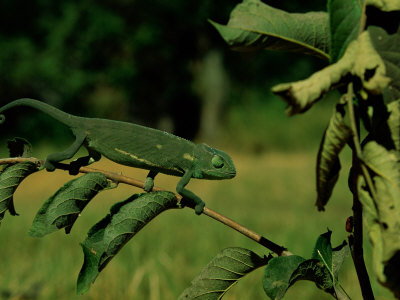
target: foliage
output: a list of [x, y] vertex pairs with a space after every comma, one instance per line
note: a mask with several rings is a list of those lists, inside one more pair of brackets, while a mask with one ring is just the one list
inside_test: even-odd
[[[228, 25], [213, 24], [230, 47], [237, 50], [282, 50], [317, 56], [330, 64], [303, 80], [275, 85], [272, 90], [288, 104], [287, 112], [290, 116], [306, 112], [330, 90], [336, 89], [343, 95], [338, 100], [321, 142], [317, 157], [316, 178], [318, 210], [325, 210], [340, 173], [340, 153], [347, 144], [353, 153], [351, 169], [348, 180], [353, 197], [353, 226], [348, 226], [349, 245], [345, 242], [334, 249], [331, 244], [331, 230], [317, 237], [310, 259], [295, 255], [263, 237], [256, 238], [244, 228], [231, 226], [277, 254], [260, 256], [249, 249], [229, 248], [216, 255], [181, 295], [181, 299], [220, 299], [243, 276], [260, 267], [264, 267], [263, 288], [270, 299], [281, 299], [292, 285], [299, 280], [313, 281], [318, 288], [338, 299], [349, 299], [347, 293], [341, 288], [338, 275], [344, 260], [351, 251], [363, 296], [372, 300], [373, 294], [362, 254], [362, 239], [363, 219], [373, 251], [374, 272], [379, 283], [388, 288], [396, 297], [400, 299], [398, 268], [400, 264], [400, 178], [399, 174], [400, 142], [399, 134], [400, 106], [400, 3], [394, 0], [373, 0], [357, 1], [329, 0], [327, 12], [288, 13], [271, 7], [259, 0], [245, 0], [233, 9]], [[86, 292], [102, 270], [130, 239], [149, 222], [167, 209], [179, 207], [180, 200], [172, 192], [154, 191], [146, 194], [136, 194], [124, 201], [113, 205], [109, 214], [91, 228], [85, 241], [81, 244], [84, 254], [84, 262], [78, 278], [78, 293]], [[114, 175], [91, 173], [69, 182], [43, 205], [33, 222], [31, 235], [41, 236], [65, 227], [67, 233], [82, 210], [95, 195], [108, 187]], [[7, 210], [15, 216], [12, 197], [19, 183], [26, 177], [38, 170], [37, 164], [28, 161], [6, 166], [0, 175], [1, 207], [1, 219]], [[10, 155], [26, 156], [27, 143], [17, 139], [10, 143]], [[224, 218], [214, 215], [226, 224], [232, 223]], [[361, 121], [366, 135], [361, 135]]]

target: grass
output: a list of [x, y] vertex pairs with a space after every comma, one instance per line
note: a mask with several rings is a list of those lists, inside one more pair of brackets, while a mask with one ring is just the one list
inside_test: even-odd
[[[23, 297], [33, 299], [175, 299], [206, 264], [222, 249], [231, 246], [247, 247], [261, 255], [268, 254], [267, 250], [228, 228], [204, 216], [197, 217], [190, 209], [168, 211], [154, 220], [130, 241], [100, 275], [88, 293], [83, 296], [75, 296], [75, 281], [83, 260], [79, 242], [83, 241], [90, 226], [105, 215], [112, 203], [123, 200], [138, 189], [122, 185], [115, 190], [106, 191], [97, 196], [78, 220], [69, 236], [59, 231], [41, 239], [30, 238], [27, 234], [33, 218], [41, 203], [71, 178], [62, 170], [49, 175], [44, 171], [33, 175], [25, 180], [15, 194], [15, 202], [19, 217], [6, 216], [0, 230], [0, 247], [1, 266], [0, 293], [4, 296]], [[310, 153], [281, 154], [269, 153], [256, 156], [233, 152], [233, 158], [237, 165], [238, 175], [235, 179], [220, 182], [195, 180], [188, 185], [206, 201], [208, 206], [232, 218], [299, 255], [310, 257], [315, 238], [329, 227], [333, 232], [333, 245], [337, 245], [347, 238], [344, 229], [345, 220], [351, 213], [351, 198], [342, 179], [325, 213], [318, 213], [314, 206], [315, 197], [313, 168], [315, 156]], [[228, 292], [224, 299], [265, 299], [261, 284], [261, 268], [242, 280]], [[300, 282], [289, 290], [286, 299], [330, 299], [330, 297], [314, 287], [311, 282]], [[361, 299], [351, 261], [348, 257], [340, 278], [342, 284], [353, 299]], [[144, 178], [145, 172], [118, 166], [108, 161], [98, 163], [98, 167], [116, 171], [137, 178]], [[174, 190], [177, 178], [160, 175], [156, 184]], [[376, 299], [391, 299], [383, 296]]]
[[[25, 179], [14, 196], [18, 217], [5, 216], [0, 229], [0, 255], [1, 259], [0, 288], [0, 299], [137, 299], [164, 300], [175, 299], [208, 262], [222, 249], [233, 246], [249, 248], [260, 255], [268, 255], [268, 250], [234, 231], [205, 216], [197, 216], [189, 209], [167, 211], [155, 219], [132, 239], [102, 272], [87, 294], [80, 296], [75, 295], [76, 279], [83, 261], [83, 255], [79, 245], [85, 238], [90, 227], [107, 214], [110, 206], [117, 201], [121, 201], [141, 190], [121, 184], [117, 189], [101, 192], [86, 208], [68, 236], [60, 231], [40, 239], [31, 238], [27, 234], [32, 221], [41, 204], [71, 177], [63, 171], [49, 173], [42, 171]], [[210, 181], [192, 180], [188, 187], [204, 199], [209, 207], [231, 218], [277, 243], [286, 247], [292, 252], [306, 258], [310, 257], [315, 240], [328, 229], [333, 230], [332, 243], [335, 247], [347, 239], [345, 224], [347, 217], [351, 215], [351, 195], [347, 188], [347, 174], [349, 167], [349, 153], [345, 151], [342, 175], [325, 212], [317, 212], [315, 205], [315, 158], [320, 138], [332, 110], [332, 105], [317, 105], [311, 109], [311, 117], [283, 118], [283, 105], [263, 105], [232, 109], [228, 117], [225, 143], [231, 146], [221, 147], [232, 155], [237, 167], [237, 178], [225, 181]], [[261, 283], [263, 270], [259, 269], [245, 277], [227, 293], [224, 299], [266, 299]], [[300, 281], [289, 289], [285, 299], [333, 299], [328, 295], [317, 289], [312, 282]], [[352, 299], [362, 299], [351, 258], [346, 259], [339, 280]], [[117, 165], [103, 159], [95, 167], [118, 172], [142, 180], [147, 172]], [[371, 279], [377, 300], [392, 299], [391, 294], [378, 284], [370, 270]], [[173, 191], [179, 178], [159, 175], [155, 184]], [[43, 159], [52, 150], [45, 147], [37, 149], [34, 155]], [[371, 252], [367, 239], [365, 245], [366, 256], [370, 257]], [[64, 149], [64, 145], [58, 145], [57, 150]], [[371, 261], [367, 259], [367, 266], [371, 266]]]

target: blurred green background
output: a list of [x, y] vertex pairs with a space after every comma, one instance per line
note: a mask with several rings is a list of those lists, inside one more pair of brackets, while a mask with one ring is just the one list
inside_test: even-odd
[[[238, 53], [230, 50], [207, 20], [226, 23], [237, 1], [146, 0], [59, 1], [43, 0], [21, 1], [1, 0], [0, 8], [0, 105], [22, 97], [36, 98], [73, 114], [130, 121], [172, 132], [183, 137], [217, 146], [231, 154], [237, 166], [238, 176], [233, 180], [218, 182], [191, 181], [189, 188], [201, 196], [210, 207], [305, 257], [310, 257], [315, 239], [328, 228], [333, 230], [333, 245], [339, 245], [347, 236], [344, 227], [346, 219], [351, 213], [351, 195], [347, 190], [345, 173], [349, 167], [349, 153], [344, 153], [344, 171], [325, 213], [318, 213], [315, 207], [315, 159], [320, 139], [338, 95], [331, 93], [305, 115], [289, 118], [284, 114], [285, 104], [268, 91], [273, 84], [303, 79], [324, 65], [315, 58], [276, 52]], [[261, 255], [269, 253], [264, 248], [204, 216], [197, 217], [189, 209], [168, 212], [156, 219], [134, 238], [106, 268], [86, 295], [75, 297], [75, 281], [83, 260], [79, 242], [83, 241], [89, 228], [107, 213], [111, 204], [139, 191], [125, 186], [101, 194], [91, 203], [68, 236], [58, 232], [42, 239], [33, 239], [26, 235], [39, 205], [72, 177], [61, 171], [50, 174], [42, 171], [25, 180], [14, 196], [19, 217], [6, 216], [0, 228], [0, 299], [175, 299], [213, 256], [225, 247], [234, 246], [248, 247]], [[22, 108], [7, 113], [7, 121], [2, 126], [1, 143], [13, 136], [26, 137], [34, 146], [34, 156], [42, 158], [53, 151], [64, 150], [73, 139], [68, 130], [42, 114]], [[229, 291], [224, 299], [266, 299], [261, 286], [262, 270], [258, 270]], [[308, 282], [299, 282], [289, 291], [286, 299], [331, 299]], [[272, 6], [294, 12], [325, 9], [325, 1], [275, 1], [267, 1]], [[345, 264], [341, 279], [343, 285], [353, 299], [361, 299], [350, 257]], [[122, 167], [103, 159], [96, 167], [113, 170], [141, 180], [147, 172]], [[155, 184], [174, 190], [178, 179], [160, 175]], [[390, 294], [376, 284], [372, 275], [377, 299], [391, 299]], [[3, 158], [8, 155], [5, 146], [0, 149]], [[366, 252], [370, 252], [366, 241]]]

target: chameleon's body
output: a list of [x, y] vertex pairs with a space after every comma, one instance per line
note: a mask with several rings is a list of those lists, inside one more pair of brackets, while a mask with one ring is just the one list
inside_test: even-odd
[[51, 154], [46, 158], [45, 167], [48, 171], [53, 171], [56, 163], [73, 157], [81, 146], [86, 146], [90, 156], [80, 158], [75, 162], [78, 167], [89, 164], [93, 160], [98, 161], [102, 155], [119, 164], [145, 169], [150, 171], [145, 183], [145, 190], [150, 191], [153, 186], [153, 180], [157, 173], [162, 173], [182, 177], [177, 186], [177, 192], [185, 198], [192, 199], [196, 203], [195, 210], [199, 215], [204, 207], [204, 202], [195, 194], [184, 188], [191, 178], [208, 179], [226, 179], [234, 177], [236, 173], [232, 159], [226, 153], [203, 144], [196, 144], [184, 139], [162, 131], [130, 123], [96, 118], [87, 118], [71, 115], [47, 104], [33, 99], [18, 99], [0, 108], [0, 124], [6, 120], [1, 113], [16, 106], [30, 106], [47, 114], [70, 128], [76, 138], [75, 142], [65, 151]]

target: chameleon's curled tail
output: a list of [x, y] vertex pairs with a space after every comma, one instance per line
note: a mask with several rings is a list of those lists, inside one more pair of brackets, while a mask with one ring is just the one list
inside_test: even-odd
[[19, 106], [26, 106], [34, 108], [52, 117], [58, 121], [66, 125], [71, 127], [76, 121], [80, 117], [73, 116], [43, 102], [34, 99], [22, 98], [24, 99], [19, 99], [11, 102], [4, 106], [0, 108], [0, 124], [4, 123], [6, 119], [3, 112], [11, 108]]

